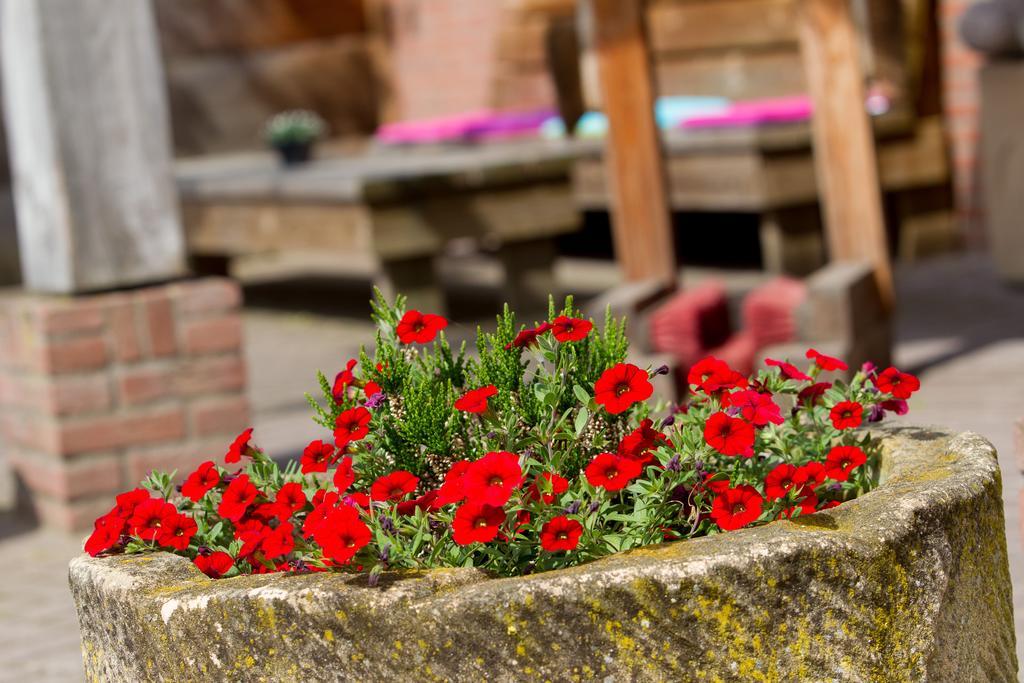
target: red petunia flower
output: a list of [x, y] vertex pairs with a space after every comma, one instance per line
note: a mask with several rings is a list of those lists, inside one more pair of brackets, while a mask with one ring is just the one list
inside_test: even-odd
[[763, 393], [751, 390], [746, 390], [724, 395], [722, 405], [731, 406], [738, 409], [743, 418], [755, 426], [762, 427], [769, 423], [780, 424], [784, 422], [779, 406], [774, 402], [770, 393]]
[[806, 357], [813, 360], [823, 371], [845, 371], [849, 368], [845, 362], [837, 358], [823, 354], [812, 348], [806, 352]]
[[507, 502], [516, 488], [522, 483], [523, 475], [518, 456], [512, 453], [502, 451], [488, 453], [477, 461], [471, 463], [463, 476], [462, 483], [466, 497], [471, 501], [485, 503], [492, 506], [501, 506]]
[[179, 551], [183, 551], [187, 549], [191, 540], [197, 531], [197, 524], [191, 516], [180, 514], [168, 515], [162, 521], [156, 540], [160, 546], [172, 548]]
[[577, 521], [564, 516], [559, 516], [552, 519], [543, 525], [540, 536], [541, 545], [544, 550], [549, 552], [570, 551], [577, 547], [583, 531], [582, 525]]
[[170, 518], [178, 514], [175, 506], [161, 499], [148, 499], [138, 504], [135, 508], [132, 516], [128, 521], [129, 533], [146, 541], [155, 541], [160, 532], [161, 526]]
[[593, 323], [587, 320], [568, 317], [566, 316], [558, 316], [551, 324], [551, 331], [556, 340], [562, 343], [575, 341], [579, 341], [587, 337], [593, 327]]
[[253, 428], [247, 428], [233, 441], [225, 457], [225, 462], [230, 463], [238, 463], [243, 455], [249, 455], [249, 442], [253, 432]]
[[86, 541], [84, 547], [85, 552], [94, 557], [112, 549], [119, 544], [121, 536], [126, 529], [126, 520], [118, 515], [115, 510], [96, 519], [93, 532]]
[[457, 410], [470, 413], [479, 414], [487, 410], [488, 406], [488, 399], [497, 394], [498, 390], [494, 385], [488, 385], [480, 388], [471, 390], [455, 401], [454, 406]]
[[812, 461], [798, 467], [793, 476], [793, 480], [794, 486], [801, 488], [808, 486], [812, 488], [820, 485], [825, 481], [826, 475], [824, 466], [821, 462]]
[[831, 449], [826, 457], [824, 465], [826, 476], [836, 481], [846, 481], [853, 470], [865, 463], [867, 459], [866, 454], [859, 448], [855, 446], [836, 446]]
[[150, 498], [149, 492], [142, 488], [138, 488], [116, 495], [116, 506], [111, 512], [124, 519], [128, 519], [132, 516], [137, 505]]
[[355, 481], [355, 473], [353, 469], [353, 459], [349, 456], [345, 456], [339, 462], [334, 474], [333, 481], [338, 492], [346, 491]]
[[649, 380], [647, 372], [632, 364], [621, 363], [604, 371], [595, 384], [595, 401], [604, 407], [610, 414], [619, 414], [630, 408], [633, 404], [648, 399], [653, 393], [653, 386]]
[[625, 436], [620, 443], [617, 449], [617, 454], [622, 457], [626, 457], [637, 461], [645, 466], [653, 461], [655, 457], [651, 450], [660, 443], [669, 444], [668, 437], [664, 434], [652, 428], [653, 421], [649, 419], [644, 419], [641, 425]]
[[207, 492], [217, 485], [220, 481], [220, 475], [213, 461], [206, 461], [199, 465], [197, 469], [189, 475], [183, 484], [181, 491], [182, 495], [196, 502], [200, 501]]
[[727, 477], [723, 477], [719, 478], [721, 474], [715, 473], [707, 473], [702, 483], [705, 488], [717, 494], [719, 494], [730, 488], [730, 479]]
[[704, 439], [710, 446], [723, 455], [734, 456], [752, 457], [755, 435], [753, 426], [742, 419], [732, 417], [723, 412], [719, 412], [710, 416], [704, 425]]
[[332, 396], [335, 402], [339, 404], [344, 401], [346, 390], [355, 380], [355, 376], [353, 371], [357, 363], [357, 359], [350, 359], [347, 363], [345, 370], [341, 371], [336, 376], [332, 388]]
[[793, 464], [784, 463], [778, 465], [769, 472], [765, 478], [765, 493], [768, 500], [776, 500], [785, 497], [794, 486], [793, 478], [796, 473], [796, 468]]
[[236, 522], [242, 518], [249, 506], [253, 504], [259, 493], [246, 474], [241, 474], [232, 481], [225, 490], [218, 508], [218, 513], [226, 519]]
[[889, 367], [877, 376], [874, 381], [877, 388], [883, 393], [890, 394], [895, 398], [905, 400], [911, 397], [913, 393], [920, 389], [920, 382], [918, 378], [912, 374], [903, 372], [894, 367]]
[[364, 396], [369, 399], [378, 394], [383, 392], [382, 387], [374, 381], [369, 381], [363, 386]]
[[434, 340], [439, 331], [445, 328], [448, 324], [447, 320], [441, 316], [430, 314], [423, 314], [415, 310], [410, 310], [405, 313], [397, 326], [396, 331], [399, 340], [404, 344], [418, 343], [425, 344]]
[[829, 382], [820, 382], [808, 386], [800, 391], [797, 398], [799, 403], [812, 406], [818, 403], [824, 395], [827, 390], [833, 385]]
[[300, 466], [302, 474], [321, 473], [326, 472], [335, 454], [335, 447], [318, 439], [310, 442], [304, 449], [300, 462]]
[[338, 505], [340, 501], [340, 497], [338, 493], [332, 492], [327, 492], [321, 489], [314, 496], [313, 503], [313, 510], [308, 513], [302, 527], [302, 534], [304, 538], [309, 539], [313, 537], [318, 527], [326, 518]]
[[233, 566], [233, 559], [228, 553], [221, 551], [217, 551], [206, 555], [198, 555], [194, 560], [195, 566], [202, 572], [210, 578], [215, 579], [219, 578], [228, 572]]
[[399, 501], [409, 494], [414, 492], [419, 482], [419, 478], [404, 470], [397, 470], [376, 480], [371, 486], [370, 497], [372, 501], [388, 501], [395, 502]]
[[713, 502], [711, 516], [714, 522], [722, 529], [726, 531], [740, 529], [757, 520], [762, 512], [763, 499], [754, 487], [747, 485], [742, 485], [735, 488], [728, 489], [716, 497]]
[[787, 508], [781, 512], [780, 516], [789, 519], [793, 517], [798, 509], [801, 515], [811, 514], [815, 512], [818, 505], [818, 497], [810, 486], [801, 488], [797, 497], [797, 504]]
[[734, 370], [725, 362], [714, 357], [705, 357], [689, 369], [687, 380], [688, 384], [694, 387], [694, 390], [710, 395], [722, 390], [747, 387], [747, 378]]
[[289, 482], [281, 486], [275, 497], [275, 504], [280, 507], [283, 513], [287, 513], [281, 520], [285, 519], [304, 507], [307, 503], [307, 499], [301, 484], [294, 482]]
[[604, 453], [596, 455], [585, 469], [585, 475], [591, 486], [602, 487], [609, 491], [617, 491], [622, 489], [642, 473], [642, 465], [634, 460], [609, 453]]
[[415, 499], [399, 502], [396, 509], [399, 515], [412, 515], [417, 510], [429, 511], [438, 509], [437, 500], [438, 494], [438, 490], [430, 490]]
[[830, 412], [830, 418], [835, 429], [840, 430], [855, 428], [861, 424], [863, 419], [863, 406], [857, 402], [847, 401], [842, 401], [834, 406]]
[[342, 503], [351, 507], [359, 507], [364, 509], [368, 509], [371, 503], [369, 495], [362, 492], [357, 491], [346, 493], [341, 499]]
[[359, 512], [354, 508], [347, 506], [342, 506], [332, 510], [314, 532], [314, 539], [321, 546], [324, 556], [336, 564], [346, 564], [364, 547], [372, 540], [372, 533], [368, 526], [359, 518]]
[[260, 550], [266, 559], [272, 560], [288, 554], [294, 549], [294, 528], [292, 524], [283, 522], [270, 532], [266, 534], [260, 543]]
[[881, 404], [882, 409], [886, 411], [892, 412], [898, 415], [905, 415], [910, 410], [906, 400], [902, 399], [890, 399], [892, 400], [883, 401]]
[[773, 367], [778, 367], [783, 378], [792, 380], [803, 381], [811, 381], [812, 378], [800, 370], [794, 365], [785, 361], [776, 360], [767, 357], [765, 360], [766, 365]]
[[466, 496], [465, 489], [463, 483], [463, 478], [471, 463], [469, 460], [461, 460], [454, 463], [446, 475], [443, 483], [439, 491], [437, 505], [441, 506], [462, 501]]
[[546, 322], [534, 328], [525, 328], [518, 333], [514, 340], [505, 346], [505, 350], [510, 350], [513, 348], [519, 348], [528, 347], [534, 345], [540, 335], [550, 330], [552, 326]]
[[505, 511], [501, 508], [477, 501], [468, 501], [457, 509], [452, 524], [454, 543], [464, 546], [477, 542], [488, 543], [496, 538], [506, 517]]
[[371, 420], [371, 413], [362, 406], [343, 411], [335, 420], [334, 436], [336, 445], [340, 448], [344, 448], [349, 442], [362, 440], [369, 432], [369, 424]]
[[559, 496], [567, 491], [569, 487], [569, 483], [567, 479], [556, 473], [550, 472], [543, 472], [540, 476], [536, 478], [530, 489], [530, 496], [535, 500], [541, 500], [546, 504], [551, 504], [557, 500]]
[[827, 501], [820, 504], [818, 510], [826, 510], [834, 508], [840, 505], [843, 502], [836, 500], [830, 500], [832, 501]]

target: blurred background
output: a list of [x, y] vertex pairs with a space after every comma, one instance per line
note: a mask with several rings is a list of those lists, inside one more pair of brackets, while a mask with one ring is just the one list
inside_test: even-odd
[[66, 565], [94, 518], [154, 467], [187, 473], [200, 461], [219, 457], [240, 429], [253, 425], [256, 444], [285, 460], [321, 434], [302, 395], [316, 390], [317, 370], [332, 378], [374, 335], [368, 303], [374, 286], [409, 296], [409, 306], [451, 318], [450, 337], [470, 340], [508, 301], [527, 325], [546, 316], [548, 295], [573, 295], [586, 313], [628, 315], [636, 361], [675, 369], [662, 395], [679, 399], [687, 367], [710, 353], [749, 373], [768, 356], [801, 361], [808, 345], [859, 364], [894, 364], [923, 378], [906, 420], [980, 432], [1000, 449], [1018, 624], [1024, 624], [1024, 550], [1019, 503], [1024, 441], [1024, 0], [0, 0], [0, 58], [4, 136], [0, 149], [0, 456], [0, 552], [10, 578], [0, 583], [0, 680], [80, 680], [77, 624], [66, 583]]

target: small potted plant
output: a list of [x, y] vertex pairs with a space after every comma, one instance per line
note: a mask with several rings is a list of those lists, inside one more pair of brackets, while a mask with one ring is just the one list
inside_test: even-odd
[[278, 114], [269, 120], [265, 129], [265, 137], [269, 145], [276, 149], [283, 163], [288, 166], [308, 162], [311, 158], [314, 143], [324, 134], [326, 127], [324, 120], [314, 112], [306, 110], [290, 110]]

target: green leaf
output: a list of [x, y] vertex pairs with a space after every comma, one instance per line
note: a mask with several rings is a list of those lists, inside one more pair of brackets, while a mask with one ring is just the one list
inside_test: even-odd
[[575, 435], [578, 439], [586, 427], [589, 420], [590, 414], [588, 409], [584, 407], [580, 409], [576, 416], [574, 425], [575, 429]]
[[584, 405], [588, 405], [591, 399], [590, 395], [583, 387], [576, 383], [573, 388], [574, 393], [578, 400]]

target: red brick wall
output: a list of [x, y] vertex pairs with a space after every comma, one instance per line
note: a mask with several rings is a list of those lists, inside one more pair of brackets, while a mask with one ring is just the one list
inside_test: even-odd
[[28, 488], [42, 521], [66, 529], [82, 529], [112, 506], [113, 494], [133, 487], [153, 469], [177, 470], [181, 479], [200, 461], [222, 456], [230, 440], [247, 425], [246, 374], [241, 348], [240, 288], [229, 280], [212, 278], [124, 292], [73, 298], [11, 293], [0, 298], [0, 443], [11, 466]]
[[462, 113], [491, 106], [497, 39], [504, 3], [497, 0], [391, 0], [392, 48], [392, 65], [399, 113], [404, 120]]
[[957, 211], [963, 223], [968, 242], [976, 245], [983, 241], [981, 226], [983, 217], [979, 200], [978, 172], [979, 110], [979, 87], [977, 71], [983, 59], [963, 43], [959, 33], [959, 22], [963, 13], [975, 0], [939, 0], [939, 14], [942, 54], [944, 106], [951, 145]]

